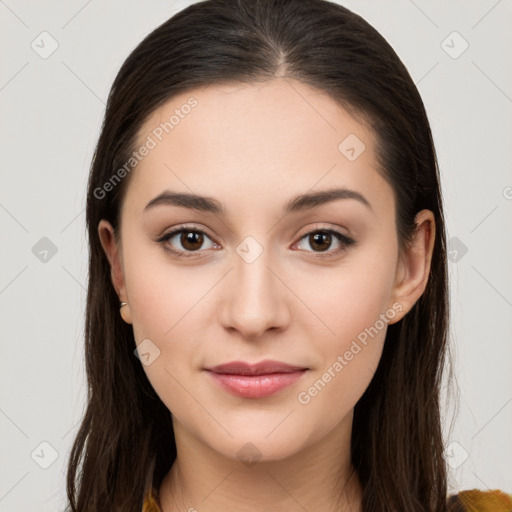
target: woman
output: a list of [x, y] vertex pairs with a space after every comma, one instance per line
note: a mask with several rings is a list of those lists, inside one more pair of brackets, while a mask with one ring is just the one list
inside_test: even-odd
[[148, 511], [291, 510], [383, 511], [511, 510], [512, 498], [504, 493], [472, 491], [448, 498], [439, 396], [447, 349], [448, 301], [445, 229], [435, 149], [422, 100], [407, 71], [388, 43], [366, 21], [339, 5], [322, 0], [210, 0], [185, 8], [150, 34], [128, 57], [114, 82], [90, 174], [87, 209], [90, 255], [86, 326], [86, 362], [89, 385], [88, 407], [69, 460], [68, 493], [71, 510]]

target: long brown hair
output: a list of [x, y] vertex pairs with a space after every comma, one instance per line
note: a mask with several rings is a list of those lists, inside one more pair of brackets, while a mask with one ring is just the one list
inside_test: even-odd
[[402, 320], [388, 327], [382, 358], [369, 386], [355, 407], [350, 455], [363, 489], [363, 511], [445, 511], [447, 495], [447, 470], [443, 456], [440, 398], [442, 381], [448, 353], [447, 336], [449, 316], [445, 226], [437, 160], [429, 123], [420, 94], [401, 60], [383, 37], [365, 20], [340, 5], [323, 0], [209, 0], [193, 4], [170, 18], [146, 37], [125, 60], [112, 86], [89, 177], [86, 215], [90, 250], [85, 332], [85, 360], [88, 383], [87, 407], [70, 455], [67, 478], [67, 492], [72, 512], [96, 511], [140, 512], [148, 488], [158, 488], [177, 456], [170, 412], [155, 393], [134, 353], [135, 343], [132, 327], [124, 323], [119, 314], [119, 300], [111, 282], [109, 264], [101, 246], [97, 231], [99, 221], [106, 218], [118, 231], [120, 207], [131, 173], [117, 173], [119, 183], [113, 183], [113, 177], [130, 159], [139, 129], [153, 111], [174, 96], [204, 85], [220, 83], [249, 83], [283, 77], [298, 80], [324, 91], [373, 130], [377, 138], [378, 170], [391, 185], [395, 195], [397, 231], [401, 249], [410, 241], [415, 229], [415, 214], [425, 208], [435, 215], [436, 236], [427, 290]]

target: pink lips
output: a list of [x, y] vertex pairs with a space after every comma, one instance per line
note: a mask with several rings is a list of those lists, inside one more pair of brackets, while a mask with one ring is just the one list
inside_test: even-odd
[[257, 364], [253, 365], [240, 361], [231, 362], [206, 369], [215, 381], [218, 384], [224, 389], [236, 395], [246, 398], [261, 398], [272, 395], [296, 382], [308, 369], [303, 367], [292, 366], [282, 362], [269, 360], [265, 360]]

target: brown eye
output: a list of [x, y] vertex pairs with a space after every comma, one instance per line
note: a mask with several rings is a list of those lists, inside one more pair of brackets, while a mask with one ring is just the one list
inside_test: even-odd
[[309, 235], [309, 240], [310, 246], [314, 249], [322, 252], [328, 250], [332, 242], [332, 234], [325, 232], [318, 232]]
[[202, 233], [195, 231], [182, 231], [180, 239], [180, 244], [181, 242], [183, 248], [187, 250], [194, 251], [200, 249], [204, 241], [204, 237]]
[[[157, 240], [159, 242], [164, 245], [164, 249], [177, 256], [194, 256], [194, 252], [199, 253], [203, 253], [206, 252], [200, 249], [217, 248], [218, 246], [207, 234], [200, 230], [196, 229], [182, 227], [164, 235]], [[211, 246], [202, 247], [209, 242]]]
[[[318, 230], [307, 233], [302, 237], [300, 243], [306, 242], [312, 250], [306, 250], [306, 252], [321, 253], [327, 253], [327, 255], [334, 255], [348, 248], [356, 243], [355, 240], [333, 229], [324, 229], [322, 230]], [[330, 248], [335, 244], [334, 250]]]

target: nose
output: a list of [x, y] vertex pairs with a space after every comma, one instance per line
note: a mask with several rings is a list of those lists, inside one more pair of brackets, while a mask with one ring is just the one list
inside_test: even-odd
[[221, 323], [225, 329], [238, 332], [240, 336], [249, 340], [254, 340], [264, 337], [266, 332], [270, 330], [276, 331], [283, 330], [288, 325], [290, 318], [290, 310], [288, 302], [291, 295], [285, 284], [287, 276], [282, 276], [269, 259], [268, 251], [264, 251], [255, 261], [249, 262], [245, 260], [237, 254], [234, 255], [234, 267], [225, 280], [223, 294], [224, 300], [220, 309]]

